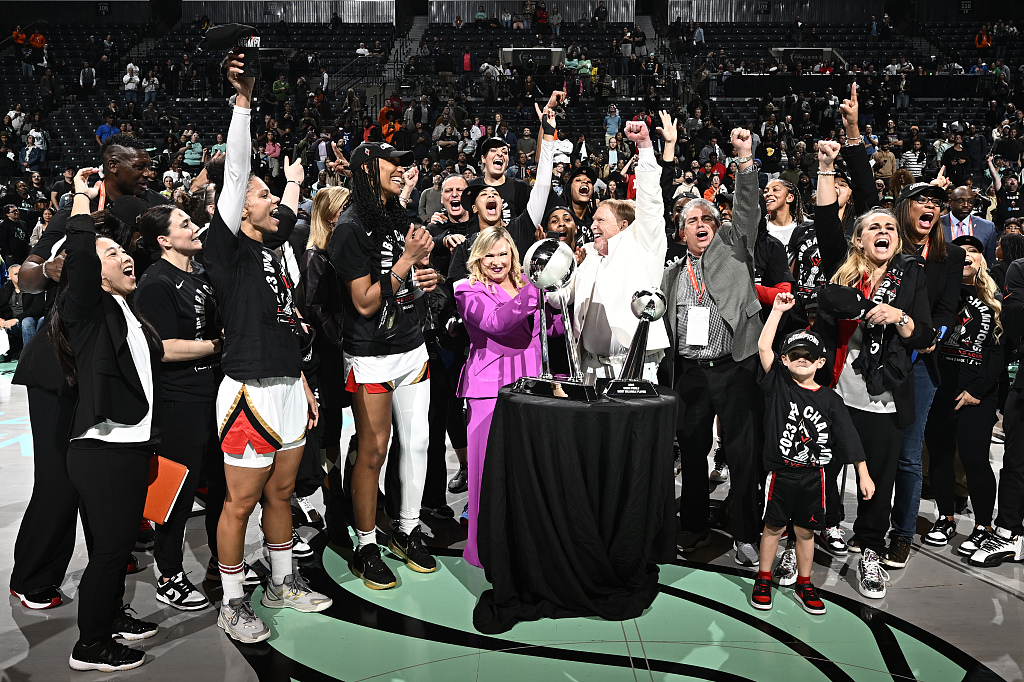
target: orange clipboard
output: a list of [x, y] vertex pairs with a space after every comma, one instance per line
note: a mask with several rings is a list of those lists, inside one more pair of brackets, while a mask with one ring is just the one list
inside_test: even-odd
[[168, 519], [181, 492], [188, 474], [188, 468], [181, 464], [160, 456], [154, 456], [151, 461], [147, 496], [144, 511], [144, 518], [159, 524], [165, 523]]

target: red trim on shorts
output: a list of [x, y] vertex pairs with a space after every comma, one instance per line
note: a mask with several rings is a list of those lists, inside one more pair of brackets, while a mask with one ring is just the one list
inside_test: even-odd
[[280, 445], [269, 442], [263, 435], [250, 421], [247, 414], [247, 410], [239, 409], [228, 430], [221, 438], [221, 448], [224, 453], [234, 455], [244, 455], [247, 444], [252, 446], [253, 450], [260, 455], [273, 454], [279, 449]]
[[825, 483], [825, 478], [824, 469], [820, 467], [821, 489], [821, 499], [822, 509], [825, 510], [826, 508]]
[[395, 389], [393, 382], [379, 383], [371, 383], [361, 384], [357, 383], [354, 374], [354, 370], [350, 369], [347, 379], [345, 388], [346, 392], [356, 393], [361, 385], [366, 388], [367, 393], [374, 394], [392, 393]]
[[769, 502], [772, 498], [773, 492], [777, 474], [777, 471], [771, 471], [771, 481], [769, 485], [767, 500]]

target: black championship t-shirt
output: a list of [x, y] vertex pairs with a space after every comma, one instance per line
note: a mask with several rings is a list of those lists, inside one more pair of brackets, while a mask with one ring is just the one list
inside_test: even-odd
[[825, 274], [822, 267], [820, 251], [813, 222], [798, 227], [792, 238], [794, 261], [796, 265], [794, 294], [805, 307], [809, 306], [816, 307], [817, 292], [820, 287], [826, 284]]
[[[157, 331], [161, 339], [210, 340], [220, 338], [220, 327], [213, 289], [200, 265], [195, 264], [192, 272], [182, 271], [161, 257], [148, 269], [139, 282], [135, 295], [135, 300], [142, 313]], [[220, 355], [216, 354], [193, 360], [161, 363], [160, 368], [164, 399], [175, 401], [202, 399], [211, 401], [215, 398], [219, 381]]]
[[[506, 178], [505, 182], [500, 185], [489, 185], [497, 191], [503, 202], [502, 220], [506, 223], [517, 217], [526, 210], [532, 188], [529, 184], [523, 181], [510, 178]], [[469, 186], [485, 184], [483, 178], [477, 178], [469, 182]]]
[[963, 285], [960, 292], [958, 313], [955, 326], [945, 335], [942, 343], [940, 368], [942, 388], [956, 392], [966, 390], [974, 397], [979, 399], [988, 396], [995, 387], [998, 375], [1003, 369], [1001, 344], [996, 338], [996, 314], [977, 294], [975, 287]]
[[765, 399], [765, 415], [764, 419], [765, 441], [763, 463], [767, 472], [789, 467], [822, 467], [834, 459], [844, 464], [865, 460], [861, 443], [846, 406], [835, 391], [823, 385], [814, 390], [801, 387], [793, 379], [788, 369], [777, 359], [771, 370], [765, 374], [760, 383]]
[[365, 318], [355, 307], [348, 292], [347, 283], [369, 275], [372, 284], [384, 277], [391, 277], [390, 271], [404, 252], [405, 234], [396, 230], [383, 246], [378, 248], [372, 235], [364, 226], [355, 206], [350, 206], [342, 214], [331, 238], [327, 250], [341, 283], [345, 307], [344, 352], [358, 357], [401, 354], [415, 349], [424, 343], [419, 318], [413, 304], [412, 280], [410, 276], [401, 286], [392, 276], [391, 283], [395, 297], [403, 312], [398, 328], [391, 338], [386, 339], [375, 336], [377, 314]]
[[[224, 374], [238, 381], [279, 377], [298, 378], [301, 374], [302, 358], [297, 315], [292, 296], [292, 285], [284, 275], [281, 263], [275, 252], [241, 232], [234, 236], [217, 211], [212, 219], [205, 244], [205, 263], [209, 278], [215, 290], [224, 325], [225, 337], [221, 364]], [[280, 223], [295, 220], [294, 211], [281, 204], [278, 209]]]
[[1011, 217], [1024, 218], [1024, 199], [1019, 188], [1017, 192], [1011, 193], [1004, 187], [997, 192], [997, 205], [995, 213], [995, 222], [997, 229], [1001, 230], [1005, 220]]

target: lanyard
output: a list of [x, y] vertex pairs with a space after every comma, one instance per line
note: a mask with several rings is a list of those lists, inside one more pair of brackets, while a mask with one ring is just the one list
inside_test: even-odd
[[101, 179], [99, 183], [98, 198], [99, 201], [97, 210], [99, 211], [104, 210], [105, 200], [105, 182]]
[[699, 290], [698, 287], [696, 277], [689, 257], [687, 257], [687, 265], [689, 277], [694, 291], [697, 295], [697, 302], [699, 305], [706, 290], [705, 282], [701, 281]]

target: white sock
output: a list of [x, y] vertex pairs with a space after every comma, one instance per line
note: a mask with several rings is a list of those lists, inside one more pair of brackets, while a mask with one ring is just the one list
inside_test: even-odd
[[276, 544], [268, 542], [267, 546], [269, 551], [271, 567], [272, 580], [274, 585], [282, 585], [286, 577], [292, 574], [292, 540], [290, 539], [285, 543]]
[[412, 519], [401, 518], [398, 522], [398, 530], [404, 534], [409, 535], [419, 524], [419, 517]]
[[219, 563], [218, 565], [221, 576], [223, 595], [223, 603], [226, 603], [232, 599], [243, 598], [244, 596], [243, 582], [244, 574], [244, 564], [240, 563], [234, 566], [229, 566]]
[[376, 544], [376, 529], [369, 531], [363, 531], [356, 529], [357, 538], [359, 547]]

